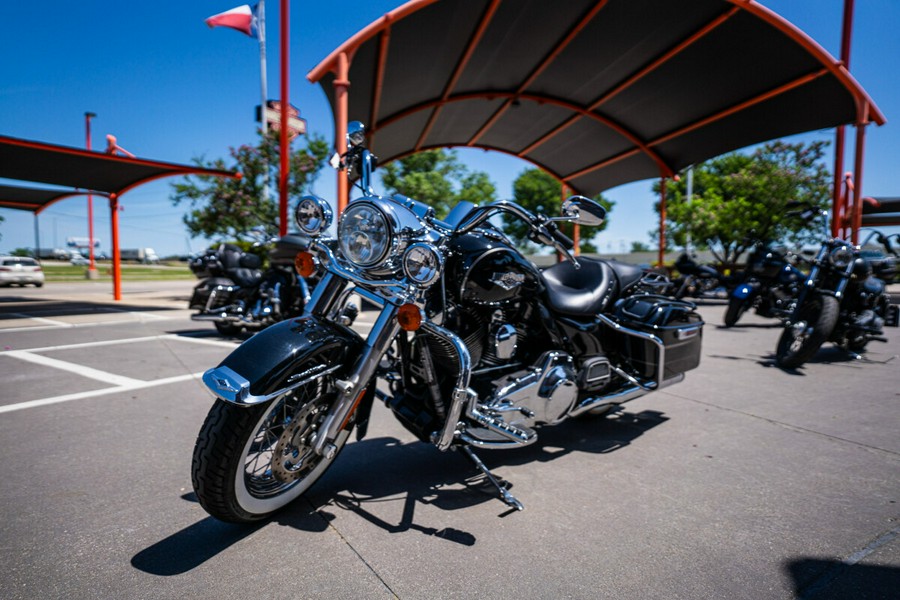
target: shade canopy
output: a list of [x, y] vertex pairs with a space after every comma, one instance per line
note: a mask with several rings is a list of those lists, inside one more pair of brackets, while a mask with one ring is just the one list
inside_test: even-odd
[[863, 203], [862, 220], [862, 226], [895, 226], [900, 225], [900, 197], [877, 197], [866, 200], [872, 200]]
[[120, 156], [8, 137], [0, 136], [0, 178], [56, 185], [80, 189], [74, 190], [60, 190], [38, 189], [9, 185], [0, 185], [0, 206], [40, 212], [50, 204], [65, 198], [92, 192], [115, 197], [138, 185], [163, 177], [193, 174], [238, 177], [236, 173], [192, 166]]
[[[850, 123], [884, 123], [884, 116], [844, 67], [804, 33], [766, 8], [751, 0], [566, 0], [412, 0], [369, 25], [344, 43], [307, 75], [310, 81], [320, 83], [335, 109], [338, 88], [349, 82], [349, 118], [367, 123], [371, 149], [383, 163], [425, 149], [444, 147], [476, 147], [513, 154], [544, 169], [580, 193], [591, 195], [619, 184], [654, 177], [670, 177], [687, 166], [726, 152], [778, 137]], [[343, 59], [349, 60], [349, 71], [341, 73]]]
[[13, 209], [24, 210], [36, 213], [40, 213], [46, 207], [58, 201], [68, 198], [87, 194], [87, 192], [79, 191], [45, 189], [4, 185], [0, 185], [0, 207]]

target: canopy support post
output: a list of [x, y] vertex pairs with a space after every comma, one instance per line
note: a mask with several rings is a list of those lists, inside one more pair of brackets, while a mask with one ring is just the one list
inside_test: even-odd
[[863, 197], [862, 193], [863, 183], [863, 171], [865, 132], [866, 123], [861, 122], [856, 124], [856, 146], [854, 176], [853, 213], [851, 228], [851, 243], [856, 246], [859, 242], [859, 230], [861, 227], [863, 207]]
[[118, 201], [118, 197], [114, 194], [109, 195], [109, 205], [111, 216], [112, 261], [113, 297], [115, 301], [121, 301], [121, 266], [118, 229], [118, 212], [119, 208]]
[[[349, 103], [348, 92], [350, 84], [349, 77], [349, 58], [346, 52], [341, 52], [338, 57], [336, 77], [332, 84], [335, 90], [336, 120], [335, 143], [338, 154], [342, 157], [347, 153], [347, 142], [346, 138], [348, 123]], [[349, 203], [349, 182], [345, 174], [338, 170], [337, 177], [338, 203], [337, 210], [339, 216]]]
[[39, 222], [39, 218], [38, 211], [33, 212], [34, 220], [34, 225], [35, 247], [34, 256], [39, 259], [40, 243]]
[[664, 176], [660, 178], [660, 211], [659, 234], [658, 265], [661, 269], [664, 265], [664, 258], [666, 243], [666, 218], [667, 200], [666, 196], [667, 188], [667, 180]]
[[[833, 202], [831, 228], [831, 237], [841, 237], [841, 213], [846, 214], [849, 197], [843, 196], [841, 182], [844, 166], [845, 136], [845, 128], [842, 124], [836, 128], [834, 177], [833, 188]], [[855, 0], [845, 0], [842, 25], [841, 52], [841, 61], [844, 67], [849, 71], [853, 15]]]

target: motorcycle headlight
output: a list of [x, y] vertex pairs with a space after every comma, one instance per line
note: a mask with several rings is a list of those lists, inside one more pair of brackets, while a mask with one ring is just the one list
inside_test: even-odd
[[338, 230], [338, 237], [341, 250], [344, 256], [355, 265], [362, 267], [370, 267], [378, 265], [388, 258], [392, 240], [392, 231], [387, 217], [374, 205], [366, 203], [359, 203], [348, 207], [342, 216]]
[[852, 250], [844, 246], [840, 246], [831, 251], [830, 256], [830, 260], [835, 267], [839, 269], [845, 269], [852, 261], [854, 257], [854, 254]]
[[317, 235], [324, 231], [331, 225], [333, 217], [333, 213], [329, 204], [323, 199], [316, 196], [304, 196], [297, 205], [294, 212], [295, 221], [300, 230], [309, 235]]
[[419, 286], [425, 287], [434, 283], [440, 274], [443, 261], [441, 254], [432, 244], [420, 242], [411, 245], [404, 254], [402, 265], [405, 276]]

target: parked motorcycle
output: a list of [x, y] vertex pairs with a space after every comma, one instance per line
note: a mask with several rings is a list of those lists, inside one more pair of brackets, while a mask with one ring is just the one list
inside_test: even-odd
[[687, 252], [683, 252], [673, 265], [680, 275], [673, 280], [668, 294], [678, 299], [686, 297], [706, 298], [724, 296], [724, 287], [727, 281], [726, 277], [718, 272], [714, 267], [698, 263], [695, 257]]
[[[314, 238], [309, 250], [298, 261], [304, 275], [320, 269], [324, 274], [302, 316], [279, 323], [250, 338], [202, 378], [216, 399], [198, 436], [192, 461], [192, 481], [199, 503], [216, 519], [246, 523], [264, 518], [303, 494], [331, 465], [355, 428], [359, 440], [365, 435], [374, 399], [379, 398], [408, 431], [443, 451], [457, 448], [487, 478], [505, 504], [521, 511], [522, 505], [479, 459], [473, 450], [518, 448], [536, 442], [540, 425], [555, 425], [578, 415], [606, 413], [627, 401], [675, 383], [699, 364], [703, 322], [692, 304], [645, 293], [634, 294], [644, 276], [640, 267], [572, 256], [573, 242], [557, 230], [556, 220], [598, 226], [606, 215], [603, 207], [579, 195], [565, 201], [561, 218], [535, 214], [510, 201], [499, 201], [479, 207], [463, 202], [441, 221], [431, 207], [404, 196], [378, 197], [369, 185], [376, 158], [365, 148], [363, 125], [352, 122], [342, 166], [358, 177], [362, 196], [350, 202], [340, 218], [336, 240], [324, 236], [331, 217], [325, 201], [312, 195], [301, 200], [295, 212], [299, 228]], [[569, 258], [541, 272], [488, 220], [501, 212], [527, 222], [533, 241], [554, 247]], [[381, 308], [366, 339], [350, 328], [356, 309], [346, 303], [353, 293]]]
[[730, 294], [729, 303], [724, 316], [724, 327], [733, 327], [745, 311], [755, 307], [757, 315], [768, 318], [787, 318], [793, 310], [805, 274], [793, 265], [793, 257], [784, 248], [774, 247], [762, 242], [758, 242], [748, 257], [746, 267], [737, 284]]
[[211, 321], [221, 335], [234, 335], [244, 329], [259, 330], [283, 319], [301, 314], [310, 294], [308, 282], [296, 273], [294, 259], [298, 253], [309, 248], [310, 238], [302, 234], [291, 234], [272, 240], [269, 252], [269, 267], [264, 271], [260, 270], [263, 261], [258, 254], [246, 252], [234, 244], [222, 243], [190, 261], [190, 267], [194, 274], [202, 279], [195, 288], [188, 306], [199, 311], [190, 318], [197, 321]]
[[[866, 260], [860, 253], [860, 248], [840, 239], [828, 239], [823, 242], [817, 255], [810, 261], [811, 269], [802, 287], [795, 307], [788, 319], [777, 346], [776, 363], [783, 368], [795, 368], [810, 360], [824, 342], [830, 341], [853, 354], [863, 352], [869, 341], [887, 341], [882, 335], [884, 326], [898, 326], [899, 306], [890, 304], [882, 277], [892, 276], [897, 262], [885, 260]], [[896, 255], [885, 237], [878, 233], [889, 254]]]

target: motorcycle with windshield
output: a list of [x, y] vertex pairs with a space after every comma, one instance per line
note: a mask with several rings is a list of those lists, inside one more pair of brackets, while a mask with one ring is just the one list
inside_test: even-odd
[[[294, 210], [298, 227], [313, 238], [308, 252], [299, 253], [296, 262], [302, 274], [323, 273], [302, 316], [273, 325], [244, 342], [217, 366], [203, 374], [204, 385], [217, 397], [195, 443], [191, 478], [200, 505], [218, 520], [249, 523], [266, 517], [302, 495], [334, 462], [355, 428], [357, 440], [364, 437], [376, 397], [420, 441], [467, 456], [506, 504], [519, 510], [523, 506], [475, 455], [475, 450], [517, 448], [536, 442], [540, 426], [556, 425], [579, 415], [606, 413], [627, 401], [683, 380], [685, 372], [698, 366], [703, 323], [692, 304], [641, 292], [644, 273], [639, 267], [572, 256], [573, 243], [556, 229], [557, 220], [597, 226], [606, 215], [603, 207], [579, 195], [565, 201], [561, 218], [532, 213], [510, 200], [479, 206], [462, 202], [442, 221], [429, 206], [403, 196], [379, 197], [370, 188], [375, 158], [365, 147], [363, 125], [352, 122], [342, 166], [357, 178], [362, 195], [350, 202], [339, 219], [336, 240], [326, 236], [332, 213], [322, 198], [305, 196]], [[540, 272], [489, 220], [500, 213], [518, 218], [529, 225], [533, 241], [552, 246], [569, 258]], [[356, 311], [354, 295], [379, 307], [372, 329], [365, 338], [351, 328]]]
[[898, 305], [892, 305], [886, 292], [884, 280], [893, 278], [896, 268], [897, 253], [892, 247], [888, 238], [879, 232], [872, 232], [889, 254], [885, 259], [867, 260], [861, 253], [861, 248], [841, 239], [826, 239], [813, 259], [809, 260], [810, 271], [803, 284], [794, 309], [788, 318], [776, 349], [776, 363], [783, 368], [796, 368], [811, 359], [824, 342], [830, 341], [856, 356], [864, 350], [869, 341], [888, 341], [883, 336], [883, 326], [898, 326]]
[[197, 312], [190, 317], [196, 321], [212, 322], [221, 335], [234, 335], [243, 330], [257, 331], [286, 318], [300, 315], [310, 296], [310, 288], [315, 282], [298, 276], [295, 270], [294, 259], [297, 253], [309, 247], [310, 239], [302, 234], [291, 234], [273, 238], [260, 231], [253, 231], [257, 238], [254, 247], [268, 247], [269, 263], [267, 270], [261, 270], [263, 261], [259, 254], [245, 251], [235, 244], [222, 243], [210, 248], [190, 261], [189, 265], [193, 273], [202, 280], [195, 287], [188, 306]]

